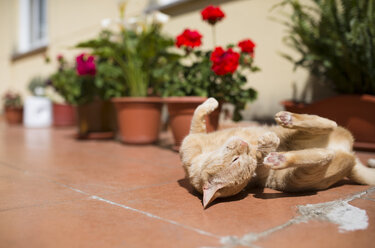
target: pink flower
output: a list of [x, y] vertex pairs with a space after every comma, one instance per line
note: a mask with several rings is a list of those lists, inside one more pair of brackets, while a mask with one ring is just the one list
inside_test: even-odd
[[64, 58], [65, 57], [61, 54], [58, 54], [57, 59], [58, 61], [62, 61]]
[[76, 70], [77, 74], [81, 76], [84, 75], [90, 75], [94, 76], [96, 73], [96, 71], [95, 58], [92, 56], [83, 53], [76, 57]]
[[214, 51], [212, 53], [210, 59], [213, 63], [212, 67], [210, 68], [218, 75], [224, 75], [229, 73], [232, 74], [235, 72], [239, 64], [240, 53], [235, 52], [230, 48], [226, 51], [224, 51], [222, 47], [216, 47]]
[[192, 48], [197, 47], [201, 45], [201, 40], [202, 36], [199, 32], [195, 30], [185, 29], [181, 34], [176, 37], [176, 46], [179, 47], [183, 46]]

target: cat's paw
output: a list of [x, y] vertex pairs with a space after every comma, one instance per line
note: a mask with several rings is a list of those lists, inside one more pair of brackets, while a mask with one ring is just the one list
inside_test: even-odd
[[292, 127], [293, 125], [293, 118], [292, 113], [284, 111], [280, 111], [275, 115], [275, 119], [278, 124], [284, 127]]
[[279, 145], [280, 144], [280, 140], [278, 136], [273, 132], [267, 132], [258, 138], [258, 149], [261, 150], [266, 150], [271, 151], [276, 149]]
[[272, 169], [283, 169], [287, 167], [287, 160], [284, 154], [275, 152], [270, 152], [264, 159], [263, 164], [271, 168]]

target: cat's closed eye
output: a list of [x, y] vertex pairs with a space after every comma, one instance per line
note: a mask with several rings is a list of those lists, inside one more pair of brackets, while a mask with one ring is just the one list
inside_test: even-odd
[[233, 163], [239, 159], [239, 157], [235, 157], [232, 162]]

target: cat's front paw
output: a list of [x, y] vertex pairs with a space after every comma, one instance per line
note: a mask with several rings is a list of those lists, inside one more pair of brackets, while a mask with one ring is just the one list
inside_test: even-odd
[[273, 151], [279, 146], [280, 142], [280, 140], [278, 136], [273, 132], [265, 132], [258, 140], [258, 149], [260, 150], [264, 150]]
[[293, 125], [293, 118], [292, 113], [284, 111], [280, 111], [275, 115], [275, 119], [278, 124], [284, 127], [292, 127]]
[[270, 152], [264, 159], [263, 164], [271, 168], [272, 169], [283, 169], [287, 167], [287, 160], [284, 154], [276, 152]]

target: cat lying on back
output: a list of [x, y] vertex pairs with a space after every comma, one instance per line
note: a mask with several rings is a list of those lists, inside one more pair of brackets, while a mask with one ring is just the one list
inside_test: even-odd
[[192, 185], [198, 192], [203, 193], [203, 206], [205, 207], [215, 199], [219, 197], [227, 197], [237, 194], [247, 185], [270, 188], [283, 191], [292, 192], [326, 189], [346, 176], [358, 183], [362, 184], [375, 185], [375, 169], [371, 169], [361, 164], [352, 151], [353, 137], [346, 129], [337, 126], [336, 122], [317, 116], [291, 113], [283, 111], [276, 114], [275, 119], [279, 126], [248, 127], [242, 127], [222, 130], [211, 133], [206, 133], [205, 116], [210, 113], [219, 105], [215, 99], [211, 98], [196, 108], [194, 114], [189, 135], [184, 139], [180, 148], [180, 155], [186, 174]]

